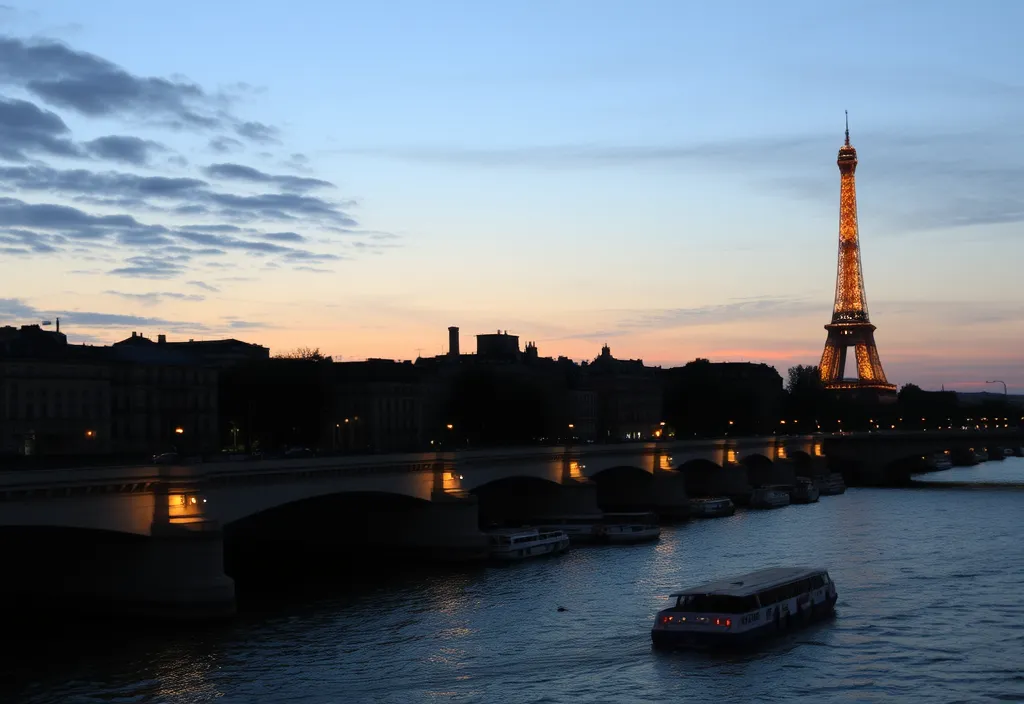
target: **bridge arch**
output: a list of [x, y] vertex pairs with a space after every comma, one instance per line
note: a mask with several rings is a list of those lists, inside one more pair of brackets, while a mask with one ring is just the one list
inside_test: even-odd
[[759, 453], [750, 453], [740, 458], [739, 465], [745, 469], [748, 482], [752, 487], [771, 484], [775, 483], [776, 476], [775, 475], [776, 464], [767, 456]]
[[313, 477], [288, 481], [287, 477], [271, 483], [251, 482], [216, 485], [202, 492], [207, 501], [207, 511], [224, 525], [277, 508], [300, 504], [303, 502], [322, 498], [328, 501], [342, 501], [341, 497], [348, 495], [395, 495], [416, 499], [429, 500], [434, 486], [434, 477], [432, 472], [410, 472], [403, 474], [375, 474], [371, 472], [357, 475], [342, 475], [326, 478]]
[[596, 498], [596, 485], [589, 481], [573, 481], [563, 484], [548, 477], [525, 475], [516, 475], [492, 480], [476, 487], [469, 492], [478, 499], [480, 523], [485, 527], [531, 523], [545, 517], [592, 514], [599, 514]]
[[802, 450], [792, 450], [788, 452], [788, 456], [792, 463], [797, 476], [809, 477], [813, 472], [813, 465], [814, 461], [812, 457], [809, 453]]
[[296, 574], [344, 574], [352, 560], [374, 557], [376, 551], [396, 549], [414, 540], [430, 522], [433, 504], [427, 499], [391, 492], [349, 490], [309, 497], [266, 507], [260, 511], [239, 517], [223, 525], [224, 562], [227, 573], [246, 584], [254, 575], [274, 586], [280, 581], [286, 582]]
[[90, 530], [144, 536], [150, 535], [154, 520], [160, 520], [161, 509], [167, 510], [167, 497], [158, 495], [151, 491], [141, 491], [133, 493], [98, 493], [67, 497], [29, 497], [20, 501], [6, 501], [0, 508], [0, 523], [5, 527], [21, 526], [26, 527]]
[[655, 478], [652, 473], [639, 467], [630, 465], [619, 465], [605, 468], [589, 477], [596, 487], [596, 501], [601, 510], [607, 512], [628, 512], [645, 511], [657, 504], [655, 493]]

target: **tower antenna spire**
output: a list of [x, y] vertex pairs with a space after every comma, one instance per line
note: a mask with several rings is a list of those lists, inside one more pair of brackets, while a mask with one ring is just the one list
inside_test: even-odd
[[843, 110], [846, 117], [845, 141], [845, 145], [848, 146], [850, 145], [849, 127], [848, 116], [848, 110]]

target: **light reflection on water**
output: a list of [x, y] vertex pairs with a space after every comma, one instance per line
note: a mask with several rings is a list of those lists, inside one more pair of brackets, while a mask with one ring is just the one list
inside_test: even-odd
[[[208, 702], [446, 702], [815, 701], [935, 701], [1024, 700], [1024, 604], [1019, 596], [1024, 577], [1024, 495], [1018, 491], [937, 489], [855, 490], [813, 504], [702, 521], [667, 529], [659, 543], [628, 547], [578, 548], [561, 557], [509, 566], [430, 572], [384, 579], [346, 595], [275, 604], [243, 615], [228, 626], [136, 637], [119, 645], [100, 633], [79, 633], [45, 668], [19, 673], [36, 683], [0, 695], [2, 702], [166, 702], [173, 704]], [[840, 589], [837, 618], [792, 635], [757, 653], [717, 657], [651, 651], [648, 628], [673, 589], [702, 580], [783, 562], [828, 566]], [[1015, 481], [1024, 476], [1024, 460], [1012, 459], [949, 472]]]

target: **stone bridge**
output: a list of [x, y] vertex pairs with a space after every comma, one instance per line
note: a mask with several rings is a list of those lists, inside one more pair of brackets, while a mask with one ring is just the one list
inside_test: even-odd
[[1011, 449], [1019, 456], [1024, 439], [1019, 427], [983, 430], [881, 431], [822, 436], [823, 453], [827, 456], [830, 467], [842, 473], [851, 486], [907, 486], [912, 475], [932, 471], [927, 463], [929, 458], [946, 452], [953, 460], [972, 456], [976, 452], [993, 459], [1002, 459], [1004, 449]]
[[664, 515], [685, 514], [688, 494], [728, 494], [741, 501], [755, 484], [792, 482], [794, 476], [823, 474], [832, 460], [869, 478], [906, 458], [965, 444], [1020, 442], [1018, 435], [873, 433], [836, 436], [777, 436], [696, 441], [497, 449], [417, 454], [350, 456], [158, 466], [0, 472], [0, 556], [17, 576], [0, 587], [18, 596], [112, 602], [148, 613], [198, 615], [231, 613], [234, 603], [231, 559], [275, 567], [291, 556], [327, 561], [342, 548], [400, 546], [413, 552], [458, 559], [480, 556], [485, 547], [480, 521], [573, 514], [599, 516], [602, 510], [655, 510]]

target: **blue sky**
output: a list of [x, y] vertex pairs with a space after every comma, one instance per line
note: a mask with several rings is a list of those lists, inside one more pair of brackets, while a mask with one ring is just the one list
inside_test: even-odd
[[847, 108], [861, 163], [857, 173], [865, 279], [876, 337], [890, 381], [976, 390], [997, 377], [1024, 391], [1020, 269], [1024, 212], [1024, 58], [1015, 29], [1024, 21], [1024, 6], [1008, 2], [951, 3], [569, 2], [68, 2], [8, 2], [0, 12], [0, 119], [0, 184], [0, 321], [25, 322], [61, 314], [72, 340], [111, 341], [132, 330], [192, 337], [236, 336], [282, 349], [306, 344], [348, 359], [439, 353], [453, 323], [467, 335], [502, 328], [538, 342], [542, 354], [592, 357], [606, 341], [617, 355], [669, 366], [699, 356], [776, 364], [818, 363], [832, 306], [840, 181], [835, 161]]

